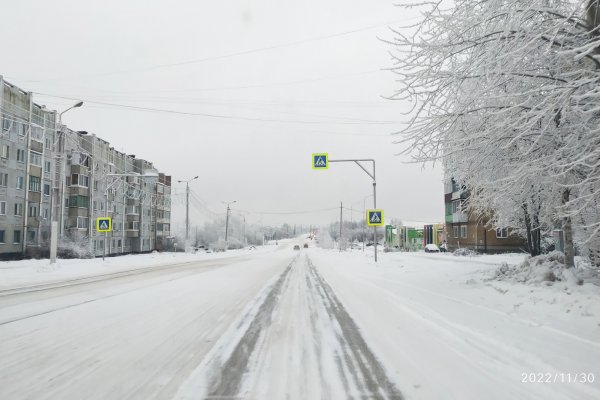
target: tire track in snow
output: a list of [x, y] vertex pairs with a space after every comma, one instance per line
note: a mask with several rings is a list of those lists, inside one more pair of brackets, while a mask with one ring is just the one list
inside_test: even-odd
[[307, 255], [302, 264], [298, 256], [290, 263], [271, 288], [245, 331], [229, 356], [223, 355], [226, 361], [211, 365], [207, 368], [208, 382], [205, 399], [262, 398], [267, 394], [272, 398], [283, 396], [290, 399], [311, 397], [325, 399], [342, 397], [350, 399], [400, 400], [404, 397], [388, 377], [383, 366], [377, 359], [361, 335], [358, 327], [328, 284], [318, 272]]
[[240, 389], [249, 360], [255, 348], [263, 329], [268, 327], [279, 295], [282, 287], [291, 270], [292, 266], [298, 257], [298, 255], [286, 268], [275, 283], [240, 341], [236, 346], [227, 361], [222, 365], [220, 373], [217, 373], [210, 385], [210, 390], [207, 398], [217, 399], [220, 398], [235, 398]]
[[[363, 385], [361, 392], [369, 393], [363, 398], [378, 399], [403, 399], [402, 394], [388, 378], [384, 368], [372, 352], [362, 336], [358, 327], [339, 300], [330, 286], [317, 271], [310, 259], [306, 256], [310, 274], [317, 285], [324, 304], [331, 317], [337, 321], [342, 332], [338, 339], [343, 345], [343, 356], [355, 380]], [[351, 368], [357, 366], [358, 370]], [[339, 372], [343, 375], [341, 368]]]

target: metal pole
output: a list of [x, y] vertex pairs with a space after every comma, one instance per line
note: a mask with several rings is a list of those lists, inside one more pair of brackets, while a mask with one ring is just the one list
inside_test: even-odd
[[[105, 177], [105, 199], [104, 216], [107, 217], [108, 209], [108, 173]], [[103, 255], [103, 259], [104, 261], [106, 255], [107, 239], [107, 232], [104, 232], [104, 237]], [[91, 220], [90, 223], [94, 223]]]
[[187, 253], [187, 249], [189, 244], [189, 194], [189, 182], [186, 182], [186, 229], [185, 250]]
[[[374, 261], [377, 262], [377, 243], [378, 245], [377, 238], [377, 228], [378, 227], [374, 226]], [[376, 203], [376, 183], [374, 179], [373, 184], [373, 191], [374, 205], [374, 209], [376, 209], [377, 208]], [[375, 174], [375, 166], [374, 164], [373, 168], [374, 176]]]
[[343, 214], [343, 204], [344, 203], [340, 202], [340, 224], [339, 243], [339, 250], [341, 253], [342, 249], [342, 232]]
[[225, 235], [226, 249], [228, 246], [227, 247], [228, 242], [228, 224], [230, 208], [228, 203], [226, 211], [226, 228]]

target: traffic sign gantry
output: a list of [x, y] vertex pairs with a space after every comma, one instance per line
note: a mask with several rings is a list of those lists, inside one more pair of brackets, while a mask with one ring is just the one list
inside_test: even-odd
[[98, 217], [96, 223], [96, 228], [97, 232], [108, 232], [112, 231], [112, 219], [109, 217]]
[[379, 209], [375, 209], [371, 210], [367, 210], [367, 219], [366, 221], [368, 226], [383, 226], [384, 224], [384, 214], [383, 210]]
[[315, 169], [320, 170], [329, 168], [328, 153], [313, 153], [312, 156], [312, 168]]

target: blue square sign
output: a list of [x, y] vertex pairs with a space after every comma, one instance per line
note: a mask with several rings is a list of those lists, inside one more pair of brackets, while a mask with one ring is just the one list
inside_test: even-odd
[[366, 221], [368, 226], [383, 226], [384, 224], [384, 214], [383, 210], [379, 209], [375, 209], [371, 210], [367, 210], [367, 219]]
[[108, 232], [112, 231], [112, 219], [109, 217], [98, 217], [96, 223], [96, 228], [97, 232]]
[[312, 168], [320, 170], [324, 169], [328, 169], [328, 153], [313, 153], [312, 156]]

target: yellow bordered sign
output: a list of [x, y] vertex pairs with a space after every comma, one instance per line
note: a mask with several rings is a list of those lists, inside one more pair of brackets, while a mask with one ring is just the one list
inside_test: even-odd
[[367, 225], [370, 226], [383, 226], [384, 224], [384, 211], [381, 209], [370, 209], [372, 210], [367, 210], [366, 221]]
[[112, 231], [112, 219], [109, 217], [98, 217], [96, 223], [96, 231], [99, 232], [108, 232]]
[[328, 158], [328, 153], [313, 153], [312, 156], [312, 169], [319, 170], [329, 169]]

